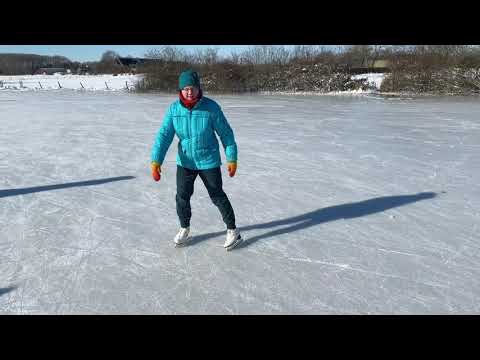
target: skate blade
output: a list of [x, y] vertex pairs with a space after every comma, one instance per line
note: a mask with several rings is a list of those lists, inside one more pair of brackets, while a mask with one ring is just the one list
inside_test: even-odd
[[243, 240], [241, 236], [239, 236], [236, 241], [227, 247], [226, 248], [227, 251], [230, 251], [231, 250], [241, 243]]
[[180, 243], [176, 243], [174, 242], [175, 249], [176, 248], [180, 248], [185, 246], [189, 243], [191, 242], [192, 238], [193, 237], [188, 237], [186, 241]]

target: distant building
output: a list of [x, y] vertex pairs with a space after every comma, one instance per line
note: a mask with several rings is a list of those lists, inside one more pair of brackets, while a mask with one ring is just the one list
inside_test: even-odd
[[376, 69], [383, 68], [388, 69], [390, 66], [390, 61], [388, 60], [375, 60], [372, 66], [374, 67], [372, 68], [378, 68]]
[[56, 73], [66, 74], [67, 72], [68, 71], [64, 68], [44, 67], [46, 68], [41, 68], [37, 69], [34, 73], [35, 74], [52, 75]]
[[82, 75], [86, 75], [90, 73], [90, 69], [89, 65], [85, 64], [82, 64], [77, 70], [77, 74]]
[[368, 60], [365, 59], [360, 62], [354, 63], [355, 64], [350, 64], [349, 68], [349, 72], [354, 74], [371, 73], [383, 73], [390, 72], [390, 64], [389, 60], [384, 59]]
[[117, 57], [116, 60], [116, 64], [126, 67], [132, 72], [135, 73], [137, 72], [138, 66], [146, 63], [150, 61], [149, 59], [142, 58], [122, 57]]

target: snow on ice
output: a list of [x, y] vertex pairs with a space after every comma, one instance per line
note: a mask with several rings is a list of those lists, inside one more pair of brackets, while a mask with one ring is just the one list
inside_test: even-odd
[[135, 75], [121, 74], [116, 76], [112, 75], [66, 75], [57, 74], [53, 75], [27, 75], [5, 76], [0, 76], [0, 91], [5, 90], [21, 90], [25, 91], [32, 90], [47, 90], [70, 89], [77, 90], [98, 91], [133, 90], [137, 82], [141, 79], [141, 75]]

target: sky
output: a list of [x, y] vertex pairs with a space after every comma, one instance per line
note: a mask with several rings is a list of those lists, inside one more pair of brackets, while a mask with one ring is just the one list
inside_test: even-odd
[[[72, 61], [77, 61], [81, 62], [88, 61], [98, 61], [106, 50], [112, 50], [116, 52], [121, 56], [143, 57], [148, 50], [159, 48], [165, 45], [0, 45], [0, 53], [26, 53], [42, 55], [58, 55], [67, 57]], [[238, 52], [247, 49], [251, 45], [171, 45], [179, 48], [183, 48], [187, 50], [211, 48], [218, 48], [220, 57], [230, 55], [232, 51]]]

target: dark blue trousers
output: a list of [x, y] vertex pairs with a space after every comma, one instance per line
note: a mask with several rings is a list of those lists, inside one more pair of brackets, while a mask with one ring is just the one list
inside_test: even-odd
[[194, 182], [198, 174], [203, 182], [214, 205], [217, 206], [228, 229], [236, 229], [234, 211], [228, 198], [222, 188], [222, 179], [220, 167], [206, 170], [191, 170], [177, 165], [176, 183], [177, 185], [176, 204], [176, 208], [181, 227], [190, 227], [191, 211], [190, 200], [194, 190]]

